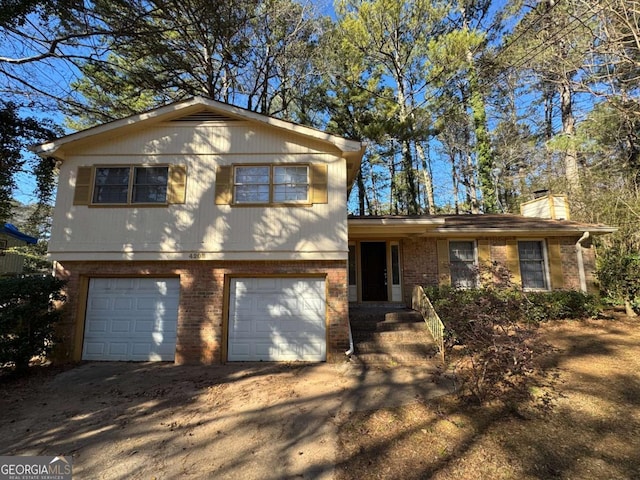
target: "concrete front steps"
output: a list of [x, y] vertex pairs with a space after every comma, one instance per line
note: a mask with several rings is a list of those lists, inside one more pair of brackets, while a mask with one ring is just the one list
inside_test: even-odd
[[387, 368], [398, 366], [422, 366], [429, 369], [437, 369], [439, 362], [436, 346], [421, 315], [417, 312], [399, 304], [387, 304], [363, 305], [351, 304], [350, 309], [350, 321], [354, 341], [355, 353], [352, 359], [366, 367]]

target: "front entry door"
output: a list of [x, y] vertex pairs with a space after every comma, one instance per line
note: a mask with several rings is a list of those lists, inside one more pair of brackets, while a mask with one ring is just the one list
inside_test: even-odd
[[386, 252], [387, 250], [385, 242], [361, 242], [360, 247], [361, 253], [362, 291], [362, 301], [388, 301], [387, 278], [387, 265]]

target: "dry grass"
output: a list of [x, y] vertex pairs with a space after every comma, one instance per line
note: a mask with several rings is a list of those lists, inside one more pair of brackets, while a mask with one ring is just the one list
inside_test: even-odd
[[545, 361], [550, 378], [546, 385], [533, 392], [537, 397], [551, 399], [550, 409], [538, 409], [534, 403], [519, 405], [515, 412], [496, 405], [473, 407], [463, 404], [452, 396], [429, 402], [419, 402], [401, 407], [358, 414], [341, 426], [338, 471], [338, 479], [436, 479], [440, 480], [483, 479], [640, 479], [640, 321], [622, 317], [616, 320], [565, 321], [547, 324], [540, 330], [544, 339], [559, 349]]

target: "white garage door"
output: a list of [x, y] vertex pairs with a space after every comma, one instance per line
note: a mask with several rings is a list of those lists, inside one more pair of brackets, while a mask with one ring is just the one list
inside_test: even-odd
[[92, 278], [89, 283], [82, 360], [131, 361], [173, 361], [175, 357], [176, 333], [179, 292], [179, 278]]
[[325, 280], [316, 278], [232, 278], [230, 289], [228, 354], [228, 361], [326, 361], [326, 328], [325, 324], [326, 308]]

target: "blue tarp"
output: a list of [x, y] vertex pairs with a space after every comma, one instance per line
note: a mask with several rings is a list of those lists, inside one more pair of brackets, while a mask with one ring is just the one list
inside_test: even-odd
[[32, 237], [25, 234], [19, 231], [14, 225], [9, 223], [5, 223], [4, 226], [0, 232], [4, 233], [30, 244], [37, 244], [37, 238]]

